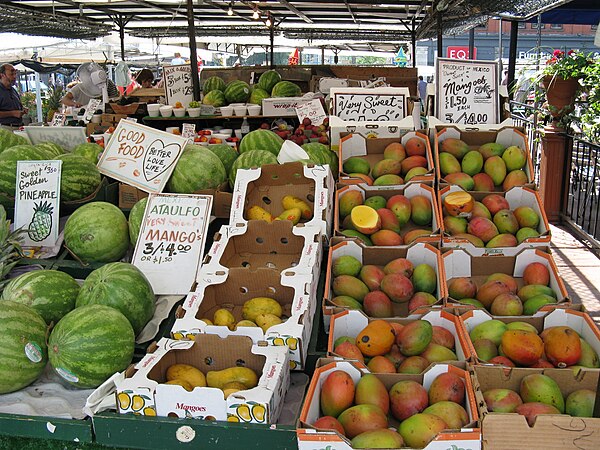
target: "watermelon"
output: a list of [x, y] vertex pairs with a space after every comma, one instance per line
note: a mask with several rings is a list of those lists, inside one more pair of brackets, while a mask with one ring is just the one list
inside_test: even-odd
[[50, 154], [54, 156], [58, 156], [63, 154], [67, 152], [59, 145], [55, 143], [51, 142], [43, 142], [45, 143], [36, 144], [35, 146], [36, 148], [40, 148], [45, 150]]
[[168, 192], [179, 193], [192, 193], [206, 189], [215, 189], [227, 180], [227, 175], [223, 164], [217, 155], [203, 146], [195, 145], [187, 145], [178, 161], [166, 185]]
[[207, 146], [208, 150], [214, 153], [221, 161], [227, 173], [229, 172], [233, 163], [238, 156], [237, 151], [232, 147], [226, 144], [212, 144]]
[[75, 302], [80, 289], [78, 283], [67, 273], [55, 270], [37, 270], [24, 273], [9, 281], [2, 293], [1, 300], [17, 302], [31, 307], [39, 313], [47, 324], [56, 323], [68, 312], [75, 308]]
[[248, 102], [249, 103], [251, 104], [262, 105], [262, 100], [270, 97], [269, 93], [263, 89], [256, 87], [252, 90]]
[[50, 364], [61, 377], [73, 386], [83, 389], [97, 387], [114, 374], [125, 370], [131, 362], [135, 346], [133, 329], [125, 316], [116, 309], [101, 305], [90, 305], [77, 308], [64, 316], [51, 332], [48, 343]]
[[92, 163], [97, 164], [99, 159], [100, 154], [102, 153], [103, 149], [100, 145], [93, 143], [85, 143], [77, 145], [73, 150], [72, 153], [77, 155], [82, 156], [90, 160]]
[[102, 266], [90, 273], [83, 283], [76, 301], [76, 308], [88, 305], [97, 304], [108, 306], [118, 310], [127, 317], [137, 335], [152, 318], [155, 310], [155, 296], [151, 285], [143, 273], [134, 265], [123, 262], [116, 262]]
[[225, 97], [228, 103], [245, 103], [248, 99], [250, 95], [251, 90], [250, 86], [246, 82], [239, 80], [234, 80], [228, 84], [224, 91]]
[[224, 91], [226, 84], [222, 78], [218, 76], [212, 76], [207, 79], [203, 82], [202, 90], [205, 95], [215, 90]]
[[329, 147], [323, 144], [314, 142], [316, 143], [306, 143], [301, 146], [309, 156], [310, 159], [314, 161], [318, 164], [329, 164], [331, 172], [335, 175], [338, 171], [338, 158], [335, 152], [331, 151]]
[[277, 164], [278, 162], [276, 156], [272, 153], [265, 150], [249, 150], [237, 158], [234, 163], [229, 174], [229, 182], [232, 189], [235, 185], [235, 181], [238, 169], [247, 169], [256, 167], [260, 167], [265, 164]]
[[252, 131], [243, 137], [239, 145], [239, 153], [242, 154], [250, 150], [265, 150], [270, 152], [277, 156], [283, 144], [283, 139], [271, 130], [261, 129]]
[[77, 208], [67, 220], [64, 229], [64, 241], [67, 248], [83, 262], [110, 262], [120, 260], [127, 251], [129, 244], [128, 224], [124, 214], [118, 207], [106, 202], [91, 202]]
[[130, 241], [133, 246], [136, 244], [139, 234], [144, 216], [146, 205], [147, 205], [148, 197], [144, 197], [134, 204], [129, 214], [128, 225]]
[[14, 197], [15, 193], [16, 175], [17, 161], [50, 160], [54, 159], [54, 156], [50, 154], [47, 150], [29, 145], [17, 145], [3, 151], [0, 155], [0, 193]]
[[76, 201], [81, 200], [95, 193], [101, 183], [101, 175], [95, 164], [85, 157], [76, 154], [68, 153], [55, 158], [62, 161], [60, 188], [61, 202]]
[[47, 358], [46, 332], [47, 326], [43, 318], [32, 308], [23, 304], [9, 301], [4, 301], [0, 309], [0, 394], [14, 392], [27, 386], [36, 380], [41, 374], [46, 366]]
[[273, 88], [271, 92], [271, 97], [297, 97], [302, 95], [300, 87], [294, 83], [289, 81], [279, 81]]
[[27, 139], [21, 136], [16, 135], [16, 134], [9, 130], [1, 128], [0, 131], [0, 152], [3, 152], [4, 150], [17, 145], [25, 145], [29, 143]]
[[214, 90], [204, 96], [202, 100], [203, 104], [212, 106], [217, 107], [225, 106], [227, 103], [225, 96], [222, 91], [218, 90]]
[[282, 80], [281, 75], [275, 70], [268, 70], [262, 74], [259, 78], [257, 85], [260, 88], [270, 93], [275, 85]]

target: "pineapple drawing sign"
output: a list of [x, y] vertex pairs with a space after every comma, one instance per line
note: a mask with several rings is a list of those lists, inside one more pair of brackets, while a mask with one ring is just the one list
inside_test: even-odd
[[15, 203], [15, 227], [28, 230], [24, 237], [24, 246], [39, 247], [55, 246], [59, 233], [58, 225], [59, 215], [61, 160], [51, 161], [18, 161], [17, 166], [16, 196]]

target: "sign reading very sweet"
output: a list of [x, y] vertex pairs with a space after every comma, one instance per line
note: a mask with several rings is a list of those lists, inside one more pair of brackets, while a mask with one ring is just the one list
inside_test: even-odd
[[16, 193], [15, 202], [15, 229], [22, 228], [26, 230], [23, 245], [39, 247], [46, 246], [54, 246], [58, 238], [59, 232], [59, 216], [61, 161], [56, 159], [51, 161], [17, 161]]
[[188, 140], [183, 137], [161, 131], [136, 123], [122, 120], [119, 124], [113, 134], [99, 162], [98, 167], [101, 173], [129, 184], [149, 193], [158, 193], [162, 191], [176, 164]]
[[150, 194], [140, 232], [133, 257], [133, 264], [143, 272], [150, 282], [156, 294], [172, 295], [188, 293], [195, 279], [205, 241], [212, 203], [212, 196], [206, 195]]
[[332, 115], [336, 116], [343, 120], [358, 121], [396, 121], [405, 118], [406, 114], [406, 100], [410, 94], [408, 88], [381, 87], [383, 88], [332, 88], [331, 91], [332, 106], [333, 110]]
[[456, 123], [472, 125], [481, 124], [494, 124], [499, 122], [499, 106], [497, 72], [497, 64], [492, 61], [461, 60], [438, 58], [437, 63], [436, 93], [437, 113], [437, 118], [447, 123]]

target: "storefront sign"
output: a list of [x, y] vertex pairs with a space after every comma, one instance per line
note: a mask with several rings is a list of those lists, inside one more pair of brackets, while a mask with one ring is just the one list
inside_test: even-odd
[[23, 245], [39, 247], [46, 246], [54, 246], [58, 238], [59, 229], [60, 178], [62, 161], [58, 160], [50, 161], [17, 161], [16, 193], [15, 202], [15, 229], [22, 228], [28, 230], [24, 235]]
[[[470, 57], [469, 46], [447, 46], [447, 58], [454, 59], [471, 59]], [[477, 55], [477, 49], [478, 48], [474, 47], [473, 55], [472, 59], [476, 59]]]
[[143, 272], [151, 283], [155, 294], [165, 295], [188, 294], [194, 282], [204, 247], [212, 203], [212, 195], [150, 194], [132, 262]]
[[101, 173], [129, 184], [149, 193], [158, 193], [162, 191], [175, 166], [188, 140], [183, 137], [157, 130], [140, 124], [122, 120], [117, 127], [103, 153], [99, 162], [98, 167]]
[[383, 88], [332, 88], [331, 92], [332, 106], [333, 110], [332, 114], [343, 120], [350, 121], [395, 121], [403, 119], [406, 115], [406, 99], [410, 94], [408, 88], [395, 88], [385, 87]]
[[298, 105], [296, 108], [296, 113], [301, 124], [305, 118], [311, 119], [311, 124], [317, 126], [322, 124], [327, 115], [325, 112], [321, 102], [318, 98]]
[[194, 100], [193, 95], [193, 91], [191, 65], [170, 65], [168, 66], [163, 66], [163, 74], [167, 103], [168, 105], [175, 106], [178, 101], [185, 107], [188, 106], [190, 102]]
[[57, 144], [66, 150], [69, 151], [73, 150], [77, 145], [87, 142], [86, 131], [86, 127], [58, 126], [47, 127], [43, 126], [26, 126], [24, 128], [31, 143], [34, 145], [46, 142], [52, 142]]

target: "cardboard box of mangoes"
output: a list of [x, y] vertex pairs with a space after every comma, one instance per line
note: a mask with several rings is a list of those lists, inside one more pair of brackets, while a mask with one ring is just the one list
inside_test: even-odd
[[279, 217], [287, 219], [292, 211], [299, 209], [302, 216], [293, 218], [295, 223], [302, 223], [306, 226], [320, 227], [323, 237], [329, 236], [332, 222], [334, 182], [331, 172], [326, 166], [310, 165], [295, 162], [282, 164], [269, 164], [256, 168], [238, 171], [233, 192], [229, 225], [234, 226], [245, 223], [250, 220], [262, 220], [270, 222]]
[[198, 275], [196, 291], [190, 293], [176, 312], [176, 318], [170, 334], [175, 339], [190, 339], [199, 334], [216, 334], [220, 336], [236, 335], [250, 337], [254, 342], [267, 341], [269, 346], [287, 346], [289, 352], [290, 368], [301, 370], [304, 366], [313, 324], [312, 320], [316, 307], [316, 300], [310, 297], [312, 280], [310, 275], [291, 272], [281, 273], [277, 270], [266, 268], [250, 269], [234, 267], [221, 273], [207, 274], [200, 270]]
[[357, 448], [419, 448], [430, 450], [447, 450], [452, 447], [477, 450], [481, 448], [481, 432], [477, 425], [478, 417], [477, 407], [469, 374], [462, 368], [444, 364], [436, 364], [422, 374], [371, 374], [364, 365], [356, 362], [321, 359], [317, 363], [301, 412], [297, 430], [298, 446], [300, 450], [310, 450], [327, 448], [333, 450], [350, 450]]
[[163, 338], [149, 347], [148, 352], [140, 361], [126, 370], [124, 379], [115, 380], [117, 405], [119, 413], [130, 413], [152, 416], [188, 418], [269, 424], [276, 422], [282, 409], [283, 401], [289, 385], [289, 369], [287, 352], [284, 347], [277, 347], [255, 344], [248, 337], [234, 336], [221, 337], [209, 334], [196, 336], [194, 340], [185, 341]]

